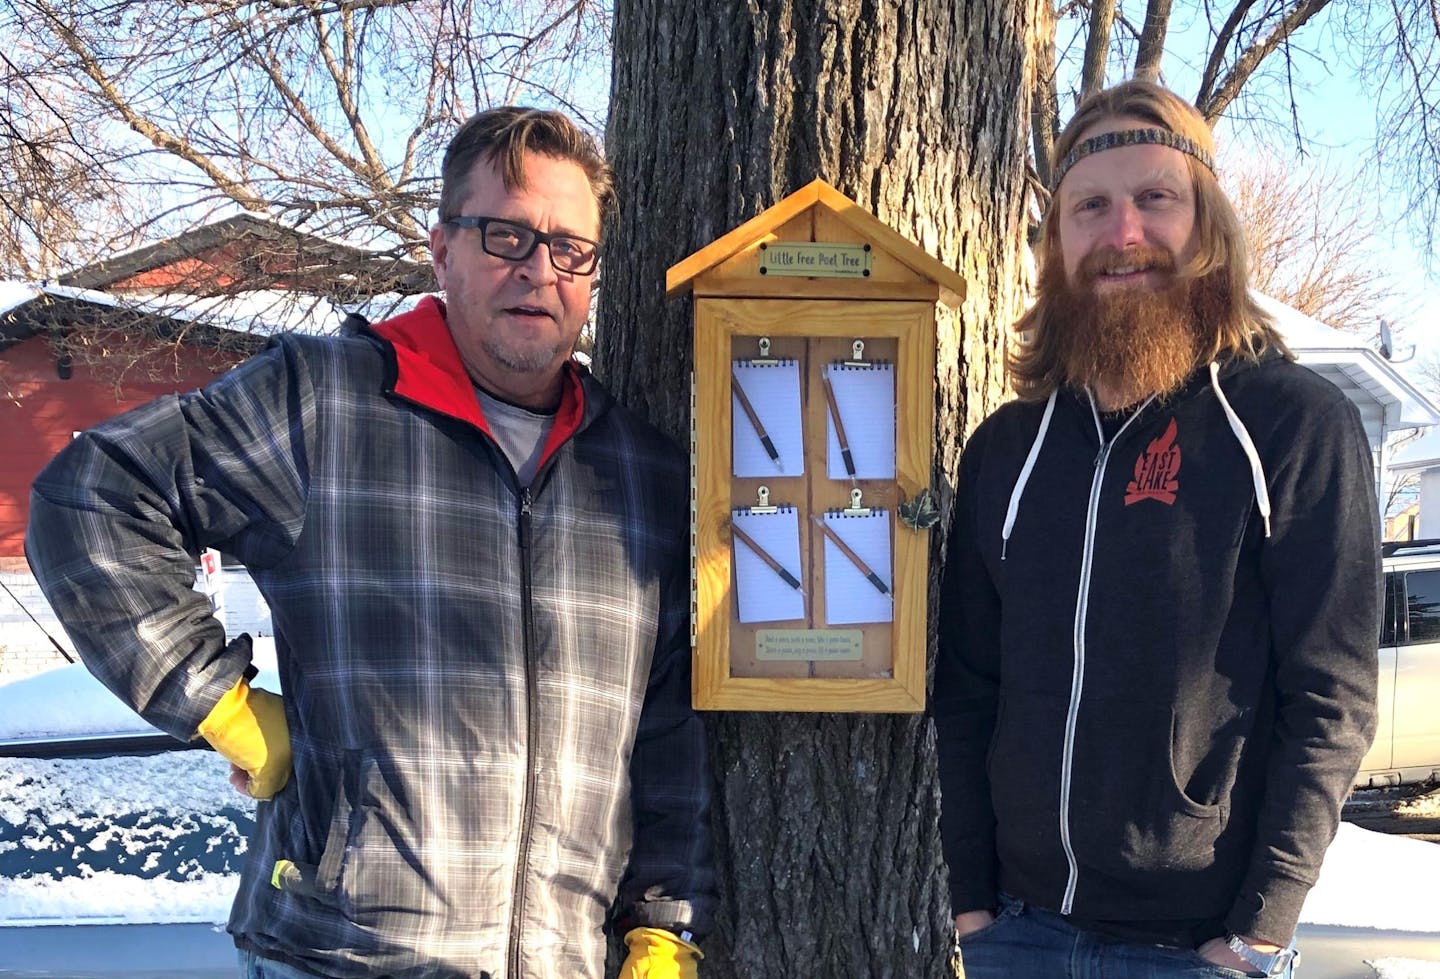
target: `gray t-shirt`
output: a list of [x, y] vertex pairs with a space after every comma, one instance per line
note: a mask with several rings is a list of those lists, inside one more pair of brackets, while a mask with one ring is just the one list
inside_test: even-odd
[[498, 399], [478, 387], [476, 389], [482, 412], [492, 434], [515, 470], [521, 487], [528, 487], [535, 475], [546, 440], [555, 420], [555, 413], [538, 413]]

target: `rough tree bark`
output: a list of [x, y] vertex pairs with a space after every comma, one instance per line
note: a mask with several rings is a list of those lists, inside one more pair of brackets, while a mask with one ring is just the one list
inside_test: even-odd
[[[597, 370], [622, 399], [688, 444], [691, 307], [663, 301], [664, 269], [819, 175], [966, 276], [970, 292], [961, 310], [940, 320], [935, 482], [944, 491], [952, 484], [961, 439], [999, 399], [1003, 381], [1003, 336], [1021, 307], [1025, 241], [1023, 196], [1037, 6], [1034, 0], [771, 0], [617, 0], [608, 149], [617, 171], [621, 215], [609, 225], [597, 339]], [[706, 977], [757, 979], [827, 976], [923, 977], [945, 973], [952, 930], [939, 848], [933, 734], [927, 719], [906, 716], [742, 714], [709, 716], [716, 784], [715, 826], [722, 901], [717, 931], [707, 943]], [[933, 576], [939, 578], [942, 533], [932, 539]]]

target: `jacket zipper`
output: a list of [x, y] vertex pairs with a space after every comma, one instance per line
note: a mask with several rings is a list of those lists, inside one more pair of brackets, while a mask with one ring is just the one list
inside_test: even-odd
[[[526, 684], [525, 693], [525, 778], [521, 800], [521, 831], [516, 856], [506, 977], [521, 976], [521, 953], [528, 858], [533, 833], [536, 772], [534, 745], [538, 738], [535, 693], [538, 683], [535, 651], [532, 570], [532, 544], [533, 488], [540, 489], [554, 465], [561, 446], [556, 446], [532, 475], [529, 486], [519, 487], [518, 542], [520, 552], [522, 629]], [[519, 486], [518, 474], [494, 436], [484, 433], [499, 463], [508, 470], [514, 485]], [[583, 420], [566, 437], [562, 445], [573, 439], [586, 426]]]
[[1112, 449], [1132, 422], [1145, 411], [1153, 397], [1133, 413], [1110, 440], [1106, 440], [1093, 399], [1091, 405], [1101, 446], [1095, 461], [1088, 503], [1073, 638], [1074, 653], [1071, 694], [1066, 719], [1060, 785], [1060, 835], [1068, 866], [1068, 877], [1060, 908], [1061, 915], [1072, 914], [1075, 893], [1078, 885], [1078, 865], [1071, 836], [1070, 801], [1074, 756], [1074, 744], [1085, 671], [1085, 632], [1100, 498], [1107, 463]]
[[521, 964], [521, 940], [526, 892], [526, 871], [534, 821], [535, 767], [532, 747], [537, 737], [534, 699], [537, 682], [534, 658], [531, 560], [531, 534], [532, 500], [530, 487], [521, 489], [519, 512], [519, 542], [521, 566], [521, 584], [523, 651], [526, 677], [525, 703], [526, 719], [525, 762], [525, 780], [521, 801], [521, 833], [516, 858], [511, 917], [509, 966], [506, 971], [506, 976], [519, 976]]

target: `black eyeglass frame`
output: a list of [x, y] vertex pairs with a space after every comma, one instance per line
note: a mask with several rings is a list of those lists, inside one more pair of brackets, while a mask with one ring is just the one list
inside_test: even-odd
[[[600, 254], [600, 242], [569, 233], [557, 234], [546, 233], [514, 220], [489, 216], [462, 215], [443, 220], [442, 224], [463, 228], [479, 229], [482, 249], [485, 253], [500, 259], [517, 263], [529, 260], [541, 243], [546, 244], [550, 263], [556, 271], [572, 275], [587, 276], [594, 274], [598, 266]], [[487, 243], [487, 227], [492, 223], [505, 225], [527, 233], [533, 236], [529, 247], [520, 255], [502, 254], [492, 250]], [[551, 243], [556, 240], [577, 242], [592, 246], [593, 250], [587, 268], [567, 268], [558, 263]]]

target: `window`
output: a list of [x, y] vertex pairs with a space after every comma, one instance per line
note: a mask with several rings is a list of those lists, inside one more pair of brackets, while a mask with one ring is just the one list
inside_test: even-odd
[[1405, 578], [1409, 630], [1408, 643], [1440, 642], [1440, 569], [1406, 573]]
[[1380, 647], [1396, 645], [1397, 574], [1387, 572], [1384, 576], [1384, 596], [1381, 613], [1381, 629], [1379, 643]]

